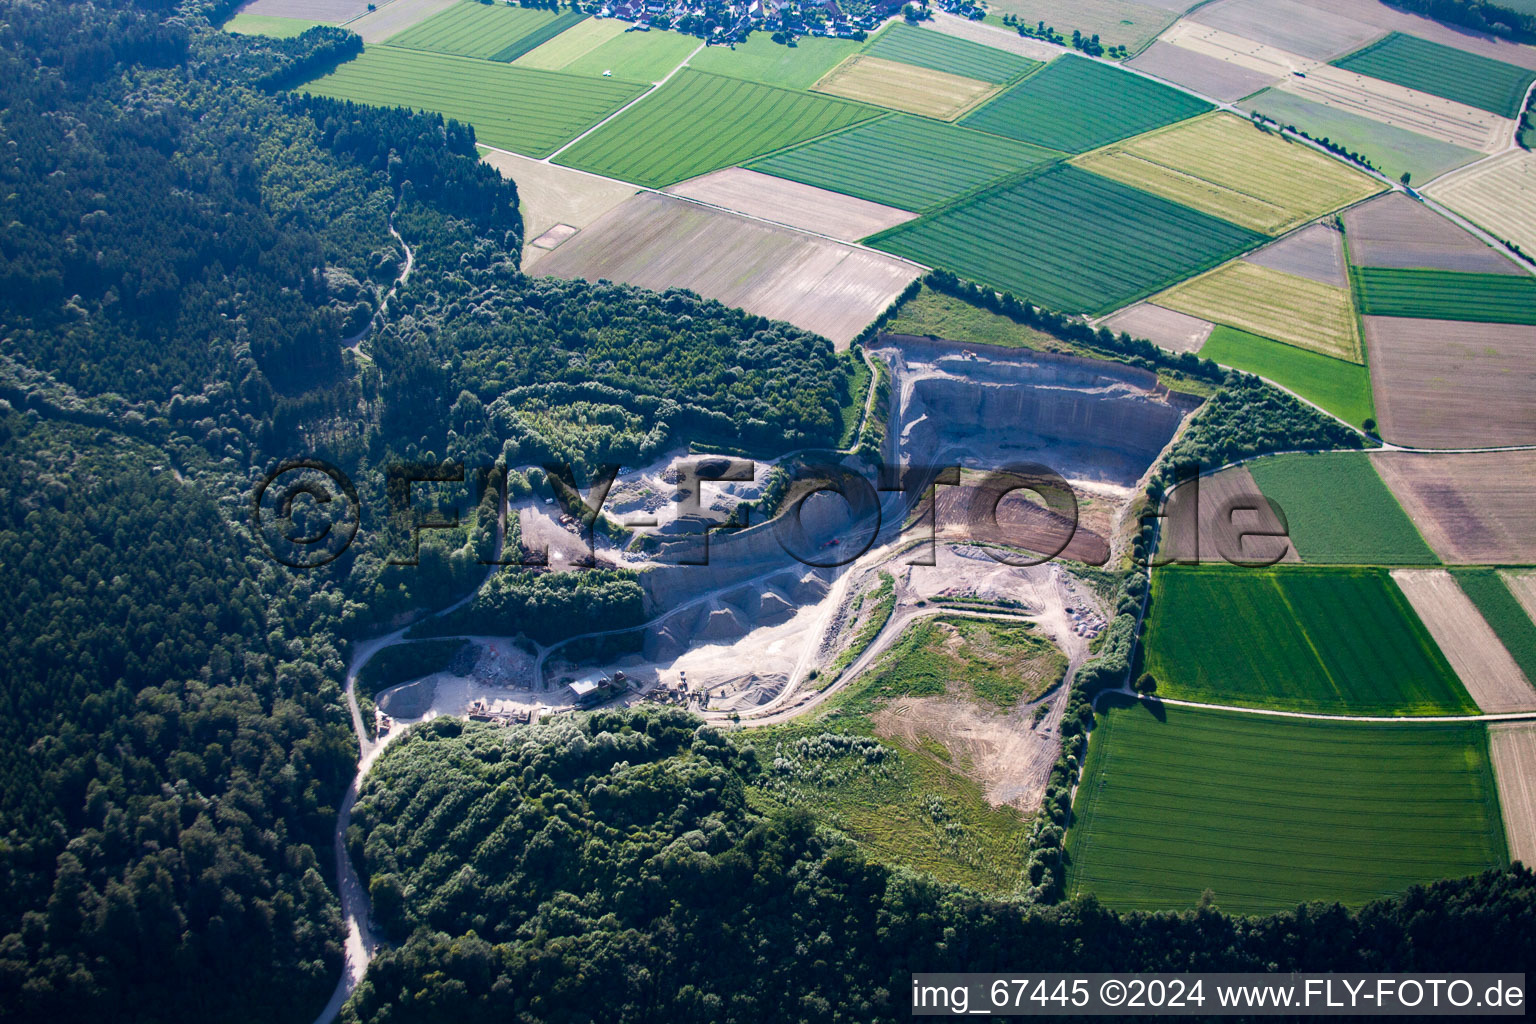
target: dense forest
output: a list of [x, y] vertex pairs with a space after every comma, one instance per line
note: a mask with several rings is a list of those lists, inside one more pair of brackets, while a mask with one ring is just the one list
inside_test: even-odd
[[358, 1022], [655, 1021], [683, 1022], [882, 1021], [905, 1017], [912, 971], [1067, 970], [1391, 971], [1451, 967], [1522, 971], [1536, 953], [1536, 878], [1524, 867], [1438, 884], [1353, 911], [1318, 904], [1263, 918], [1229, 918], [1213, 907], [1177, 914], [1115, 914], [1087, 898], [1047, 906], [990, 899], [871, 862], [800, 813], [764, 818], [748, 809], [743, 787], [763, 768], [750, 740], [734, 740], [678, 711], [648, 709], [504, 730], [439, 720], [391, 748], [366, 783], [349, 840], [358, 863], [366, 866], [377, 920], [399, 944], [375, 960], [344, 1016]]

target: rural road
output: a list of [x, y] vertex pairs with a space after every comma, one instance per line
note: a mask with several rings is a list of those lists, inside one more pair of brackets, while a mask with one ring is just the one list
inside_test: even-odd
[[1133, 697], [1145, 704], [1161, 704], [1283, 718], [1385, 724], [1419, 724], [1524, 721], [1536, 720], [1536, 711], [1505, 712], [1471, 715], [1437, 716], [1368, 716], [1290, 711], [1198, 702], [1158, 696], [1142, 697], [1127, 689], [1103, 691], [1100, 697], [1110, 694]]

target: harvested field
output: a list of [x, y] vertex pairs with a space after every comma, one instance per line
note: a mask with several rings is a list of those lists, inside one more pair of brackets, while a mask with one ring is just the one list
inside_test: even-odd
[[1488, 725], [1490, 755], [1498, 785], [1501, 807], [1510, 859], [1520, 861], [1528, 866], [1536, 863], [1536, 722], [1499, 722]]
[[997, 86], [991, 83], [857, 53], [837, 66], [811, 88], [817, 92], [921, 115], [952, 121], [997, 91]]
[[1074, 159], [1077, 166], [1266, 234], [1278, 235], [1328, 212], [1377, 194], [1386, 186], [1313, 149], [1256, 127], [1251, 122], [1227, 113], [1216, 113], [1133, 138]]
[[540, 257], [547, 246], [534, 247], [532, 243], [558, 224], [581, 230], [637, 192], [634, 187], [543, 162], [493, 150], [481, 158], [516, 183], [523, 222], [525, 243], [523, 265], [525, 270]]
[[[1378, 0], [1301, 0], [1310, 7], [1370, 24], [1384, 31], [1397, 31], [1454, 48], [1527, 68], [1536, 68], [1536, 48], [1468, 30], [1459, 26], [1444, 24], [1423, 16], [1394, 8]], [[1530, 0], [1505, 0], [1503, 6], [1517, 6]]]
[[1283, 710], [1356, 715], [1401, 716], [1477, 714], [1477, 708], [1408, 601], [1384, 569], [1283, 566], [1268, 569], [1211, 565], [1164, 568], [1154, 573], [1145, 640], [1145, 665], [1157, 681], [1159, 694], [1198, 702]]
[[1388, 487], [1382, 481], [1365, 452], [1334, 452], [1330, 453], [1281, 455], [1260, 459], [1250, 464], [1251, 474], [1265, 495], [1277, 503], [1287, 518], [1291, 539], [1303, 561], [1311, 564], [1432, 565], [1438, 561]]
[[568, 63], [562, 70], [568, 73], [602, 77], [608, 73], [621, 80], [648, 83], [659, 82], [670, 74], [699, 47], [699, 41], [693, 37], [669, 31], [629, 32], [614, 37]]
[[1408, 35], [1396, 32], [1335, 62], [1337, 66], [1484, 110], [1505, 118], [1515, 118], [1520, 114], [1527, 91], [1536, 77], [1536, 72]]
[[[928, 119], [897, 114], [884, 117], [774, 153], [749, 165], [751, 169], [916, 212], [933, 208], [991, 182], [1063, 156], [1058, 152]], [[899, 165], [903, 173], [891, 173]]]
[[1367, 315], [1493, 323], [1536, 325], [1536, 278], [1529, 275], [1486, 274], [1439, 270], [1354, 267], [1352, 276], [1361, 311]]
[[1182, 51], [1220, 61], [1224, 65], [1263, 78], [1259, 87], [1289, 77], [1296, 72], [1305, 72], [1319, 64], [1318, 60], [1190, 19], [1183, 19], [1161, 36], [1159, 42], [1175, 45]]
[[541, 70], [558, 71], [611, 40], [627, 32], [630, 26], [625, 22], [609, 18], [587, 18], [517, 58], [514, 63], [518, 66]]
[[759, 85], [686, 68], [647, 98], [562, 153], [558, 162], [608, 176], [658, 188], [725, 167], [739, 164], [759, 155], [877, 116], [877, 108]]
[[1454, 145], [1414, 132], [1392, 127], [1379, 121], [1306, 99], [1273, 87], [1244, 102], [1242, 106], [1282, 125], [1296, 128], [1315, 139], [1329, 138], [1336, 144], [1360, 153], [1389, 178], [1397, 179], [1407, 172], [1413, 182], [1425, 182], [1483, 156], [1479, 151]]
[[1463, 592], [1449, 572], [1444, 570], [1394, 570], [1392, 574], [1480, 709], [1489, 714], [1536, 710], [1536, 691], [1474, 605]]
[[349, 23], [346, 27], [360, 36], [366, 44], [383, 42], [389, 38], [434, 15], [455, 5], [460, 0], [393, 0]]
[[931, 9], [932, 18], [924, 24], [927, 28], [944, 34], [1008, 52], [1040, 62], [1047, 62], [1059, 55], [1060, 51], [1050, 44], [1020, 35], [1012, 29], [975, 21], [936, 9]]
[[[1057, 165], [1026, 179], [1007, 183], [933, 215], [870, 239], [871, 244], [932, 266], [946, 266], [960, 274], [1060, 311], [1096, 314], [1118, 309], [1254, 245], [1262, 235], [1069, 165]], [[1094, 233], [1063, 230], [1063, 210], [1094, 224]]]
[[806, 36], [797, 39], [794, 48], [773, 42], [767, 32], [755, 32], [744, 42], [737, 42], [727, 47], [708, 46], [689, 61], [689, 66], [698, 70], [790, 89], [807, 89], [833, 67], [857, 51], [861, 44], [853, 40]]
[[988, 7], [989, 15], [1015, 14], [1022, 23], [1033, 25], [1042, 20], [1070, 39], [1073, 30], [1079, 30], [1086, 36], [1099, 35], [1104, 46], [1122, 45], [1134, 51], [1152, 40], [1193, 2], [1158, 0], [1139, 2], [1127, 0], [993, 0]]
[[386, 46], [369, 47], [360, 56], [303, 88], [314, 94], [378, 105], [397, 105], [437, 112], [473, 125], [480, 143], [542, 158], [640, 94], [641, 87], [613, 81], [589, 79], [513, 67], [508, 64]]
[[848, 241], [853, 241], [912, 219], [916, 214], [742, 168], [728, 168], [667, 188], [669, 193], [697, 200], [732, 211]]
[[1376, 417], [1368, 368], [1362, 365], [1322, 355], [1223, 325], [1216, 327], [1198, 354], [1222, 365], [1258, 375], [1302, 397], [1353, 425], [1359, 426]]
[[330, 24], [343, 24], [367, 13], [368, 0], [255, 0], [241, 7], [239, 13], [248, 15], [297, 19]]
[[1382, 30], [1370, 24], [1293, 0], [1227, 0], [1199, 8], [1190, 14], [1189, 20], [1313, 60], [1326, 60], [1355, 49], [1382, 34]]
[[1364, 317], [1365, 339], [1383, 438], [1398, 444], [1425, 448], [1505, 446], [1536, 443], [1536, 405], [1530, 398], [1536, 391], [1536, 328], [1522, 325], [1481, 324], [1386, 317]]
[[1349, 290], [1240, 260], [1161, 293], [1154, 299], [1159, 305], [1323, 354], [1353, 362], [1361, 362], [1360, 341]]
[[1354, 908], [1421, 884], [1504, 866], [1508, 860], [1486, 732], [1482, 723], [1391, 726], [1276, 718], [1140, 703], [1109, 709], [1092, 735], [1068, 839], [1070, 892], [1093, 894], [1110, 907], [1123, 910], [1191, 909], [1207, 887], [1227, 913], [1260, 913], [1292, 909], [1303, 900], [1337, 901]]
[[865, 46], [863, 52], [871, 56], [997, 84], [1008, 82], [1041, 66], [1041, 62], [1027, 59], [1007, 52], [901, 22], [895, 22], [873, 37]]
[[1273, 82], [1273, 78], [1263, 73], [1160, 39], [1128, 63], [1129, 67], [1197, 93], [1225, 102], [1233, 102], [1260, 90]]
[[1492, 568], [1458, 567], [1453, 572], [1462, 590], [1475, 606], [1523, 673], [1527, 681], [1536, 682], [1536, 624], [1508, 587], [1506, 574]]
[[1343, 288], [1349, 284], [1343, 249], [1343, 238], [1339, 231], [1327, 222], [1308, 226], [1246, 256], [1245, 261], [1267, 268], [1307, 278], [1322, 284]]
[[391, 46], [511, 62], [584, 19], [584, 15], [569, 12], [558, 13], [540, 8], [510, 7], [503, 4], [484, 4], [471, 0], [463, 0], [387, 40]]
[[1159, 543], [1159, 557], [1192, 564], [1229, 562], [1235, 564], [1270, 564], [1277, 561], [1294, 563], [1300, 560], [1293, 544], [1283, 535], [1288, 527], [1277, 517], [1246, 466], [1234, 466], [1198, 480], [1198, 488], [1191, 482], [1177, 487], [1168, 498]]
[[1496, 157], [1437, 182], [1426, 192], [1433, 198], [1501, 240], [1513, 243], [1529, 254], [1536, 254], [1536, 153], [1517, 150]]
[[1211, 322], [1146, 302], [1140, 302], [1108, 318], [1102, 325], [1114, 331], [1127, 333], [1136, 338], [1146, 338], [1172, 353], [1199, 352], [1214, 328]]
[[292, 18], [247, 14], [237, 14], [221, 26], [222, 30], [230, 33], [246, 35], [262, 35], [274, 38], [291, 38], [301, 34], [310, 28], [323, 23]]
[[1357, 266], [1437, 269], [1468, 272], [1520, 274], [1522, 270], [1515, 262], [1423, 204], [1398, 193], [1392, 193], [1346, 211], [1343, 216], [1352, 262]]
[[[1433, 550], [1448, 564], [1536, 564], [1536, 451], [1438, 455], [1401, 452], [1378, 452], [1370, 455], [1379, 472]], [[1508, 578], [1515, 596], [1530, 596], [1531, 585], [1514, 576]]]
[[1209, 111], [1210, 105], [1183, 92], [1099, 62], [1069, 55], [1057, 59], [1045, 68], [1009, 89], [964, 119], [966, 126], [1065, 152], [1079, 153]]
[[539, 272], [565, 278], [611, 279], [658, 290], [678, 287], [825, 335], [842, 349], [918, 275], [918, 268], [862, 250], [655, 194], [642, 194], [609, 212], [579, 235], [540, 260]]
[[1502, 151], [1513, 137], [1515, 126], [1509, 119], [1448, 99], [1410, 89], [1341, 68], [1324, 65], [1315, 68], [1302, 77], [1292, 76], [1277, 86], [1281, 90], [1347, 112], [1461, 147], [1491, 153]]
[[1503, 574], [1503, 578], [1510, 590], [1532, 621], [1536, 623], [1536, 571], [1527, 571], [1517, 572], [1511, 571]]

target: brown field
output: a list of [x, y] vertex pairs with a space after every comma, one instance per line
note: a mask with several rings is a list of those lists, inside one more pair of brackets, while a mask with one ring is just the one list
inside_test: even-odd
[[1305, 278], [1341, 289], [1349, 286], [1340, 232], [1330, 225], [1318, 223], [1308, 226], [1245, 257], [1245, 262]]
[[1305, 4], [1317, 10], [1367, 23], [1383, 30], [1396, 30], [1438, 43], [1536, 70], [1536, 47], [1522, 45], [1476, 33], [1393, 8], [1378, 0], [1301, 0]]
[[988, 12], [996, 15], [1015, 14], [1020, 22], [1033, 25], [1041, 20], [1069, 38], [1075, 28], [1087, 36], [1098, 34], [1105, 46], [1124, 45], [1135, 51], [1152, 39], [1195, 1], [1145, 0], [1134, 2], [1130, 0], [990, 0]]
[[[526, 271], [539, 260], [547, 250], [562, 242], [635, 194], [637, 190], [631, 185], [501, 151], [486, 151], [481, 158], [516, 183], [524, 227], [523, 267]], [[559, 224], [576, 229], [558, 240], [541, 238]], [[535, 246], [536, 240], [546, 243]]]
[[1264, 85], [1289, 77], [1296, 71], [1307, 72], [1320, 62], [1292, 51], [1185, 18], [1160, 37], [1159, 42], [1175, 45], [1181, 50], [1220, 61], [1224, 65], [1261, 77]]
[[944, 34], [1000, 49], [1042, 62], [1053, 60], [1060, 52], [1057, 48], [1042, 41], [1019, 35], [1011, 29], [985, 24], [932, 8], [932, 19], [922, 24], [926, 27]]
[[1505, 571], [1502, 575], [1509, 588], [1531, 619], [1536, 623], [1536, 571]]
[[1488, 724], [1491, 758], [1497, 782], [1510, 859], [1529, 866], [1536, 865], [1536, 722], [1497, 722]]
[[1366, 346], [1382, 437], [1399, 445], [1430, 448], [1493, 447], [1536, 443], [1536, 356], [1536, 327], [1364, 316]]
[[[1259, 531], [1270, 533], [1283, 529], [1280, 520], [1269, 507], [1252, 475], [1244, 465], [1227, 468], [1199, 480], [1198, 517], [1195, 513], [1191, 484], [1181, 485], [1169, 496], [1159, 546], [1159, 557], [1184, 562], [1220, 563], [1225, 561], [1267, 563], [1280, 553], [1282, 562], [1295, 563], [1301, 560], [1289, 539], [1266, 536], [1240, 537], [1245, 532]], [[1233, 503], [1238, 503], [1243, 511], [1235, 511]]]
[[1274, 80], [1264, 73], [1179, 45], [1159, 40], [1128, 63], [1129, 67], [1204, 96], [1227, 102], [1233, 102], [1263, 89]]
[[727, 168], [671, 186], [666, 192], [750, 216], [848, 241], [854, 241], [915, 218], [917, 214], [742, 168]]
[[1458, 271], [1518, 274], [1522, 272], [1514, 262], [1428, 207], [1400, 193], [1393, 193], [1352, 208], [1343, 214], [1352, 263], [1356, 266], [1440, 269]]
[[1536, 254], [1536, 153], [1514, 150], [1447, 176], [1435, 182], [1427, 191], [1428, 195], [1496, 237], [1516, 244], [1529, 255]]
[[365, 43], [378, 43], [445, 9], [453, 6], [460, 0], [391, 0], [348, 24], [348, 29], [358, 34]]
[[1220, 0], [1191, 12], [1190, 20], [1315, 60], [1327, 60], [1351, 51], [1384, 33], [1382, 29], [1342, 14], [1331, 14], [1295, 0]]
[[1371, 454], [1372, 463], [1438, 557], [1448, 564], [1536, 564], [1536, 451], [1459, 454], [1431, 454], [1381, 451]]
[[835, 67], [811, 87], [814, 91], [888, 108], [951, 121], [1001, 90], [1002, 86], [963, 77], [936, 70], [910, 65], [862, 54], [854, 54]]
[[1105, 320], [1102, 325], [1116, 332], [1125, 332], [1136, 338], [1145, 338], [1174, 353], [1198, 352], [1214, 328], [1214, 323], [1143, 301], [1117, 313]]
[[1328, 65], [1321, 65], [1308, 72], [1304, 78], [1292, 76], [1280, 83], [1278, 89], [1331, 107], [1466, 148], [1492, 153], [1504, 150], [1513, 137], [1514, 123], [1497, 115], [1443, 98]]
[[725, 213], [663, 195], [645, 192], [615, 207], [568, 242], [539, 260], [538, 272], [560, 277], [616, 280], [659, 290], [677, 286], [766, 317], [783, 320], [825, 336], [842, 349], [920, 273], [919, 267], [894, 258]]
[[1493, 631], [1450, 573], [1445, 570], [1393, 570], [1391, 574], [1481, 710], [1489, 714], [1536, 710], [1536, 691]]
[[254, 0], [239, 9], [239, 13], [263, 16], [284, 17], [333, 24], [342, 24], [368, 13], [368, 0]]

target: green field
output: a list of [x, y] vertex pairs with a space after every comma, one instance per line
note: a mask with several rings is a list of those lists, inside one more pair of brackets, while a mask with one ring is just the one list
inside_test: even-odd
[[611, 70], [613, 77], [628, 81], [649, 83], [661, 80], [681, 64], [700, 43], [694, 37], [667, 31], [627, 32], [605, 42], [567, 64], [561, 70], [567, 73], [600, 76]]
[[1527, 275], [1472, 273], [1442, 270], [1357, 267], [1350, 270], [1362, 314], [1428, 319], [1536, 325], [1536, 278]]
[[1479, 711], [1386, 569], [1180, 567], [1154, 573], [1152, 603], [1145, 636], [1145, 666], [1156, 678], [1160, 695], [1206, 703], [1308, 712], [1375, 716], [1475, 714]]
[[1264, 495], [1278, 503], [1287, 518], [1291, 539], [1303, 561], [1314, 564], [1433, 565], [1439, 562], [1374, 468], [1367, 453], [1341, 452], [1310, 455], [1287, 455], [1257, 460], [1248, 466]]
[[895, 318], [884, 329], [890, 333], [943, 338], [953, 341], [1062, 352], [1077, 351], [1074, 347], [1049, 334], [1019, 323], [999, 314], [923, 285], [915, 296], [903, 305]]
[[894, 228], [868, 239], [871, 245], [931, 266], [944, 266], [961, 275], [1061, 312], [1106, 313], [1211, 267], [1259, 243], [1265, 236], [1069, 165], [1057, 165], [1023, 180], [1003, 184], [924, 218]]
[[557, 163], [656, 188], [747, 161], [754, 157], [879, 115], [876, 108], [686, 69], [633, 108], [570, 148]]
[[1389, 725], [1289, 719], [1168, 706], [1156, 714], [1139, 705], [1116, 707], [1101, 715], [1092, 736], [1068, 838], [1070, 891], [1093, 894], [1110, 907], [1125, 910], [1188, 909], [1210, 888], [1218, 908], [1233, 914], [1281, 910], [1309, 900], [1338, 901], [1353, 908], [1419, 884], [1504, 866], [1508, 855], [1485, 729], [1480, 723]]
[[224, 31], [247, 35], [262, 35], [278, 38], [289, 38], [294, 37], [309, 29], [325, 23], [294, 18], [245, 14], [237, 14], [222, 26]]
[[1333, 63], [1348, 70], [1448, 99], [1509, 118], [1518, 117], [1526, 93], [1536, 76], [1534, 71], [1398, 32], [1393, 33]]
[[1040, 67], [1042, 63], [1009, 52], [900, 22], [896, 22], [872, 38], [866, 45], [863, 52], [881, 58], [993, 83], [1007, 82]]
[[1512, 593], [1497, 570], [1486, 568], [1457, 568], [1452, 571], [1461, 589], [1474, 604], [1529, 680], [1536, 685], [1536, 625]]
[[1085, 58], [1065, 56], [1007, 90], [960, 122], [976, 129], [1067, 152], [1079, 153], [1209, 111], [1212, 106], [1187, 94], [1133, 74]]
[[689, 62], [691, 68], [779, 87], [800, 90], [807, 89], [832, 68], [859, 50], [860, 44], [855, 40], [805, 36], [797, 40], [794, 45], [775, 43], [767, 32], [753, 32], [746, 41], [729, 46], [709, 46]]
[[749, 164], [751, 169], [892, 206], [919, 212], [940, 206], [966, 193], [1007, 176], [1064, 156], [1057, 152], [920, 117], [896, 113], [774, 154]]
[[1198, 354], [1223, 365], [1261, 376], [1297, 394], [1356, 426], [1375, 415], [1368, 367], [1305, 350], [1222, 325], [1217, 325]]
[[331, 73], [303, 87], [310, 93], [369, 104], [406, 106], [438, 113], [473, 125], [480, 143], [534, 157], [544, 157], [643, 92], [643, 87], [604, 79], [592, 79], [514, 67], [507, 64], [377, 45]]
[[1482, 158], [1484, 154], [1318, 103], [1275, 89], [1268, 89], [1241, 103], [1245, 109], [1257, 112], [1284, 126], [1297, 128], [1317, 140], [1328, 139], [1366, 157], [1387, 177], [1396, 180], [1407, 171], [1414, 183], [1424, 183], [1457, 167]]
[[509, 62], [551, 39], [584, 19], [585, 15], [572, 12], [556, 13], [549, 10], [482, 3], [465, 0], [391, 37], [387, 42], [393, 46]]

